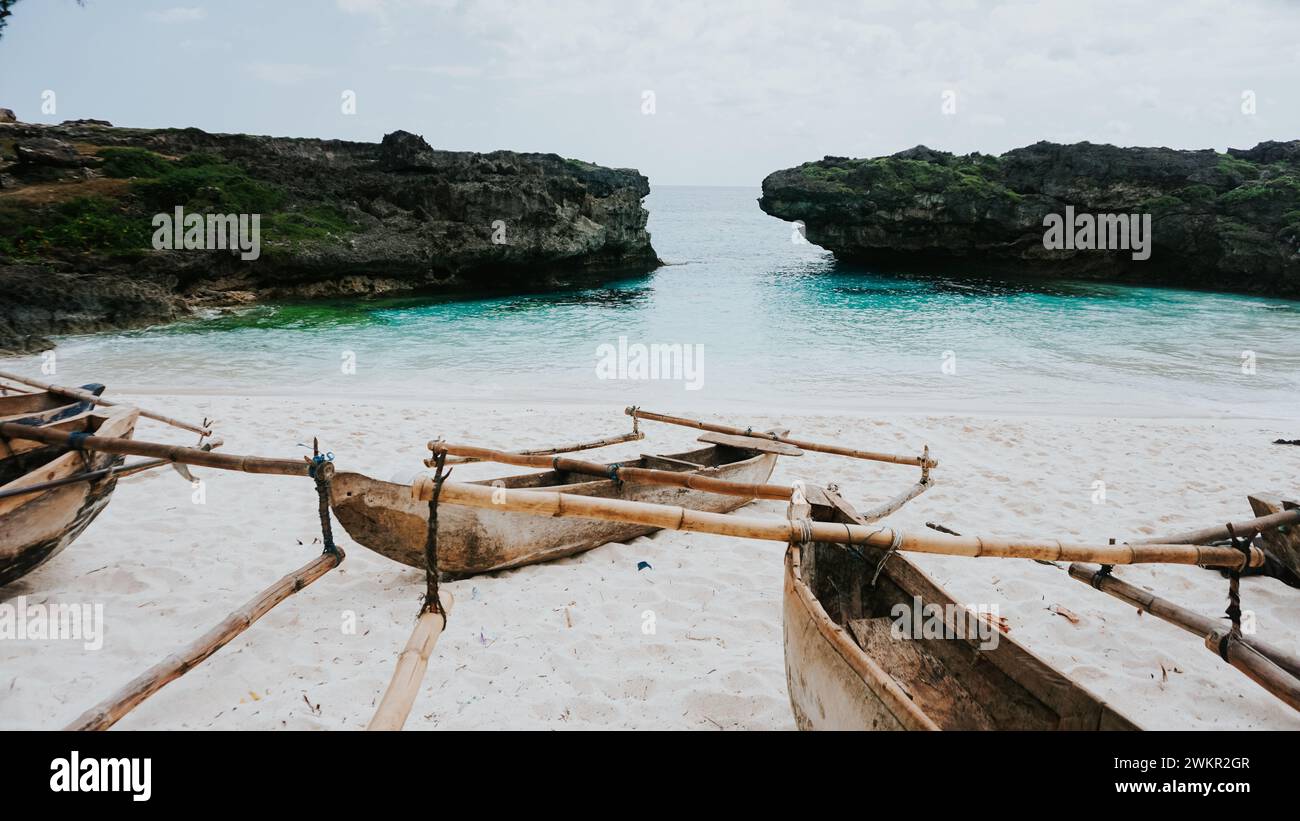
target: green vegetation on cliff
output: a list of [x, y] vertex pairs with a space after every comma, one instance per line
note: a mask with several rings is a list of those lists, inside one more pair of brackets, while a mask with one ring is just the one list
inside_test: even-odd
[[187, 213], [260, 214], [263, 245], [301, 248], [307, 244], [337, 240], [353, 230], [343, 211], [330, 203], [297, 204], [283, 186], [253, 177], [243, 168], [210, 153], [194, 153], [174, 160], [140, 147], [111, 147], [98, 150], [103, 177], [128, 182], [106, 191], [38, 204], [0, 201], [0, 254], [19, 259], [32, 259], [52, 253], [92, 253], [117, 255], [150, 251], [154, 213], [172, 213], [178, 205]]
[[[919, 146], [888, 156], [865, 159], [830, 157], [772, 173], [764, 181], [760, 208], [775, 217], [805, 223], [808, 237], [847, 261], [949, 271], [954, 259], [970, 263], [972, 270], [1002, 270], [1049, 276], [1078, 276], [1300, 296], [1300, 141], [1268, 142], [1249, 149], [1199, 150], [1039, 142], [998, 155], [956, 155]], [[1149, 216], [1151, 255], [1135, 257], [1130, 248], [1045, 248], [1044, 219], [1065, 213], [1080, 214]]]
[[826, 190], [847, 194], [864, 191], [881, 200], [901, 199], [923, 194], [954, 192], [981, 199], [1005, 199], [1016, 203], [1024, 198], [998, 181], [998, 158], [982, 155], [954, 158], [960, 162], [944, 163], [897, 157], [888, 157], [865, 160], [834, 158], [802, 165], [798, 169], [804, 178]]

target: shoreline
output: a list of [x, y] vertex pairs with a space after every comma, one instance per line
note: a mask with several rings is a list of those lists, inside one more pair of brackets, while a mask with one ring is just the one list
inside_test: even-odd
[[[693, 413], [713, 415], [721, 413], [760, 410], [764, 416], [791, 415], [810, 417], [830, 416], [877, 420], [884, 414], [909, 418], [969, 418], [991, 420], [1004, 418], [1049, 419], [1091, 419], [1104, 418], [1117, 420], [1202, 423], [1225, 422], [1300, 422], [1300, 410], [1295, 417], [1280, 415], [1216, 415], [1209, 410], [1202, 415], [1184, 413], [1127, 415], [1106, 409], [1081, 408], [1074, 412], [1044, 412], [1037, 409], [1015, 412], [993, 408], [958, 410], [921, 406], [915, 403], [880, 405], [869, 410], [854, 410], [831, 407], [815, 412], [793, 406], [781, 406], [759, 400], [731, 400], [704, 402], [659, 402], [657, 397], [647, 409], [668, 410], [675, 408]], [[368, 401], [396, 404], [419, 401], [422, 405], [452, 407], [467, 405], [490, 407], [513, 405], [590, 410], [615, 410], [618, 418], [625, 418], [621, 411], [628, 406], [622, 399], [606, 402], [551, 397], [508, 399], [467, 397], [454, 400], [433, 398], [435, 394], [373, 392], [346, 394], [318, 391], [240, 390], [234, 393], [227, 393], [214, 388], [163, 388], [153, 389], [127, 385], [121, 388], [110, 387], [113, 396], [163, 398], [172, 397], [223, 398], [276, 398], [300, 400], [312, 399], [343, 402]]]

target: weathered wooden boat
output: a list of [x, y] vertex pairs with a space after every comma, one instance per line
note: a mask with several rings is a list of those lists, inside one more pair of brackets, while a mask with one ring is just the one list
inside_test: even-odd
[[[447, 506], [438, 515], [438, 569], [442, 575], [452, 578], [500, 570], [569, 556], [615, 541], [623, 541], [654, 532], [658, 528], [620, 522], [541, 518], [518, 512]], [[361, 474], [339, 472], [333, 479], [332, 505], [335, 516], [355, 541], [385, 556], [413, 567], [423, 568], [428, 521], [428, 504], [414, 499], [409, 485], [380, 481]], [[641, 501], [720, 513], [735, 510], [753, 499], [669, 486], [598, 480], [559, 469], [471, 483], [509, 489], [538, 489], [584, 496]], [[637, 460], [618, 463], [623, 466], [696, 473], [701, 476], [759, 485], [770, 479], [779, 452], [798, 453], [782, 443], [753, 441], [753, 448], [720, 444], [672, 455], [643, 455]]]
[[[842, 545], [814, 542], [787, 547], [783, 602], [784, 646], [789, 695], [797, 727], [807, 730], [988, 730], [1107, 730], [1138, 729], [1134, 723], [1000, 632], [994, 642], [986, 640], [990, 632], [971, 629], [973, 615], [901, 553], [894, 552], [871, 583], [885, 551], [865, 544], [851, 551]], [[860, 525], [865, 521], [835, 492], [809, 487], [807, 493], [812, 520]], [[894, 635], [895, 616], [921, 613], [927, 605], [936, 605], [953, 638]]]
[[[116, 475], [110, 472], [91, 481], [64, 481], [77, 475], [114, 468], [122, 457], [104, 453], [92, 453], [25, 439], [0, 437], [0, 587], [22, 577], [72, 543], [106, 507], [116, 486]], [[128, 439], [133, 436], [139, 412], [131, 406], [103, 407], [93, 400], [104, 386], [88, 385], [83, 388], [92, 398], [72, 399], [46, 391], [0, 396], [0, 422], [10, 422], [64, 432]]]

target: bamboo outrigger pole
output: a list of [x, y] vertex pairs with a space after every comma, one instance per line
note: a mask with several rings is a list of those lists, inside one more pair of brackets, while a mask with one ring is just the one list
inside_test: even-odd
[[11, 422], [0, 422], [0, 435], [12, 439], [36, 441], [78, 449], [125, 455], [148, 457], [198, 466], [260, 474], [290, 475], [332, 477], [334, 470], [333, 462], [322, 462], [314, 468], [314, 462], [305, 456], [300, 460], [216, 453], [203, 449], [113, 437], [103, 437]]
[[427, 669], [432, 652], [445, 627], [447, 614], [453, 605], [453, 597], [449, 591], [442, 591], [439, 596], [442, 612], [423, 610], [406, 645], [399, 657], [392, 679], [367, 729], [371, 731], [396, 731], [402, 729], [412, 707]]
[[[118, 479], [167, 465], [178, 464], [169, 459], [150, 459], [134, 463], [115, 466], [80, 473], [54, 480], [27, 485], [9, 490], [0, 490], [0, 500], [13, 497], [28, 495], [63, 486], [102, 479], [110, 477]], [[202, 446], [204, 450], [219, 447], [223, 444], [222, 440], [214, 440]]]
[[1205, 637], [1205, 647], [1222, 658], [1257, 684], [1296, 710], [1300, 712], [1300, 682], [1239, 637], [1231, 635], [1230, 631], [1221, 629]]
[[[532, 449], [512, 451], [515, 455], [542, 456], [596, 449], [626, 442], [642, 440], [646, 437], [644, 433], [635, 428], [634, 419], [634, 430], [629, 433], [591, 441], [547, 448]], [[458, 457], [454, 459], [448, 458], [445, 464], [462, 464], [478, 462], [484, 460], [472, 457]], [[423, 461], [427, 467], [433, 467], [436, 459], [432, 457]], [[433, 443], [429, 444], [431, 451]]]
[[795, 439], [774, 433], [756, 432], [751, 428], [747, 429], [654, 413], [633, 406], [625, 409], [625, 413], [635, 419], [641, 419], [694, 428], [723, 434], [763, 438], [788, 444], [800, 449], [873, 461], [918, 466], [927, 471], [938, 466], [938, 461], [926, 456], [905, 456], [860, 450], [836, 445], [824, 444]]
[[[1070, 565], [1068, 572], [1071, 577], [1081, 582], [1092, 586], [1142, 611], [1147, 612], [1190, 633], [1204, 638], [1221, 630], [1224, 625], [1220, 622], [1195, 612], [1148, 592], [1108, 574], [1101, 573], [1098, 567], [1086, 564], [1076, 563]], [[1241, 640], [1295, 677], [1300, 678], [1300, 658], [1251, 636]]]
[[[990, 557], [1099, 562], [1109, 564], [1164, 563], [1240, 568], [1246, 558], [1234, 547], [1182, 545], [1093, 545], [1064, 543], [1057, 540], [1020, 540], [947, 536], [935, 533], [907, 534], [895, 528], [820, 522], [800, 522], [728, 515], [627, 500], [580, 496], [552, 491], [520, 490], [462, 483], [444, 483], [439, 500], [445, 503], [546, 516], [572, 517], [625, 522], [659, 528], [783, 542], [819, 542], [869, 545], [915, 552], [974, 557]], [[433, 496], [434, 480], [421, 476], [412, 486], [412, 497], [426, 502]], [[1263, 564], [1263, 551], [1251, 547], [1248, 564], [1253, 567]]]
[[258, 620], [278, 604], [316, 580], [343, 561], [345, 555], [340, 548], [327, 551], [299, 569], [283, 577], [232, 613], [215, 627], [193, 642], [137, 677], [116, 693], [84, 713], [64, 729], [70, 730], [106, 730], [156, 692], [211, 656]]
[[[37, 388], [55, 394], [84, 401], [91, 401], [100, 405], [111, 406], [121, 404], [76, 388], [54, 385], [45, 383], [5, 371], [0, 371], [0, 378]], [[138, 409], [141, 416], [205, 436], [210, 436], [212, 432], [209, 428], [190, 424], [167, 416], [143, 409]]]
[[1135, 544], [1155, 543], [1159, 542], [1167, 543], [1209, 544], [1215, 542], [1230, 540], [1235, 532], [1237, 537], [1250, 539], [1262, 533], [1286, 526], [1300, 525], [1300, 509], [1291, 509], [1258, 517], [1229, 525], [1225, 524], [1210, 527], [1166, 537], [1157, 537], [1131, 541]]
[[774, 484], [736, 482], [704, 476], [698, 473], [677, 472], [593, 462], [557, 456], [529, 455], [498, 451], [479, 447], [432, 441], [428, 446], [431, 451], [481, 461], [486, 461], [525, 467], [539, 467], [627, 482], [680, 487], [726, 495], [787, 501], [791, 498], [792, 488]]
[[887, 517], [903, 507], [909, 502], [928, 490], [934, 485], [934, 479], [926, 477], [899, 495], [861, 513], [860, 517], [867, 523], [874, 522]]

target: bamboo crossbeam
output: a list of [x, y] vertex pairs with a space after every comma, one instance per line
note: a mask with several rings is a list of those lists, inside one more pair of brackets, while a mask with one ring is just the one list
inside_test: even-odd
[[895, 497], [862, 513], [861, 517], [866, 523], [874, 522], [889, 516], [932, 487], [934, 483], [933, 479], [927, 478], [917, 483], [907, 490]]
[[[67, 485], [93, 481], [111, 477], [118, 479], [167, 465], [176, 464], [172, 461], [165, 459], [150, 459], [139, 462], [94, 470], [58, 479], [27, 485], [9, 490], [0, 491], [0, 500], [37, 493]], [[205, 444], [204, 449], [220, 447], [221, 439]]]
[[[55, 394], [84, 401], [92, 401], [100, 405], [112, 406], [120, 403], [74, 388], [49, 384], [0, 370], [0, 377]], [[212, 430], [194, 425], [154, 412], [143, 409], [138, 409], [141, 416], [205, 436], [211, 435]]]
[[399, 658], [391, 681], [367, 729], [371, 731], [392, 731], [401, 730], [411, 710], [428, 667], [430, 656], [445, 627], [445, 614], [449, 613], [454, 602], [452, 594], [444, 589], [438, 596], [443, 612], [439, 613], [428, 610], [422, 612]]
[[[645, 439], [645, 434], [637, 430], [625, 434], [582, 443], [578, 443], [555, 447], [513, 451], [511, 452], [518, 455], [537, 456], [552, 455], [600, 448], [628, 442], [641, 440]], [[447, 459], [445, 464], [464, 464], [485, 461], [474, 457], [457, 457]], [[441, 440], [433, 440], [428, 443], [429, 450], [433, 451], [435, 446]], [[435, 459], [431, 458], [423, 461], [427, 467], [433, 467]]]
[[[124, 455], [148, 457], [197, 466], [259, 474], [292, 475], [311, 475], [312, 461], [306, 458], [299, 460], [216, 453], [202, 449], [114, 437], [103, 437], [65, 432], [45, 427], [38, 427], [9, 422], [0, 424], [0, 435], [12, 439], [36, 441], [79, 449]], [[320, 467], [323, 478], [328, 478], [334, 471], [332, 462], [323, 462]]]
[[771, 433], [756, 433], [752, 430], [644, 411], [636, 407], [627, 407], [625, 413], [635, 419], [642, 419], [727, 434], [771, 439], [805, 450], [887, 463], [919, 466], [927, 470], [937, 467], [939, 462], [926, 456], [906, 456], [861, 450], [835, 445], [811, 442]]
[[[522, 490], [452, 482], [443, 485], [439, 502], [489, 509], [514, 511], [538, 516], [571, 517], [624, 522], [663, 529], [699, 532], [788, 543], [811, 541], [846, 544], [866, 544], [884, 549], [895, 545], [905, 551], [972, 557], [1022, 558], [1064, 561], [1086, 561], [1110, 564], [1166, 563], [1240, 568], [1245, 557], [1236, 548], [1186, 545], [1093, 545], [1064, 543], [1057, 540], [1020, 540], [949, 536], [933, 533], [908, 533], [882, 526], [866, 526], [824, 522], [794, 523], [784, 520], [735, 516], [628, 500], [581, 496], [553, 491]], [[414, 499], [430, 501], [434, 484], [431, 477], [421, 477], [411, 486]], [[1261, 550], [1251, 548], [1249, 566], [1259, 566], [1265, 560]]]
[[493, 450], [486, 448], [442, 442], [430, 442], [430, 448], [434, 452], [523, 467], [537, 467], [627, 482], [679, 487], [724, 495], [790, 501], [793, 488], [773, 484], [736, 482], [705, 476], [692, 472], [667, 471], [629, 466], [610, 465], [558, 456], [527, 455]]
[[[1264, 532], [1287, 526], [1300, 525], [1300, 508], [1271, 514], [1231, 524], [1233, 529], [1238, 537], [1248, 539]], [[1228, 540], [1231, 536], [1226, 525], [1219, 525], [1166, 537], [1155, 537], [1132, 541], [1133, 544], [1164, 543], [1208, 544]]]
[[343, 561], [345, 553], [340, 549], [322, 554], [297, 570], [285, 576], [250, 600], [197, 640], [143, 673], [110, 697], [84, 713], [64, 729], [70, 730], [106, 730], [152, 695], [211, 656], [285, 599], [309, 585]]
[[[1076, 563], [1069, 567], [1069, 575], [1076, 580], [1094, 587], [1130, 605], [1202, 638], [1224, 628], [1223, 622], [1202, 615], [1153, 594], [1110, 575], [1097, 579], [1099, 567]], [[1257, 651], [1294, 676], [1300, 678], [1300, 658], [1252, 636], [1243, 640]]]
[[1220, 647], [1224, 648], [1223, 655], [1228, 663], [1263, 688], [1295, 710], [1300, 711], [1300, 681], [1291, 676], [1248, 644], [1238, 639], [1229, 637], [1227, 630], [1221, 630], [1206, 636], [1205, 647], [1216, 655], [1220, 655]]

